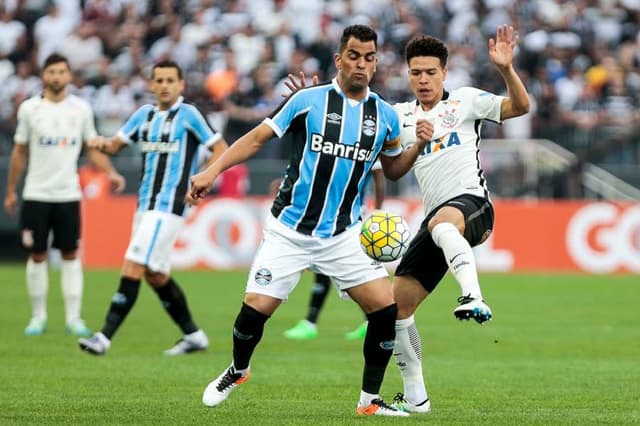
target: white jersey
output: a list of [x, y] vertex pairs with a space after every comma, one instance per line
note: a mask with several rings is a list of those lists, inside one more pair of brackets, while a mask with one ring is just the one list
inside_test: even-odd
[[424, 112], [417, 101], [394, 104], [402, 126], [400, 138], [402, 145], [406, 148], [416, 143], [415, 128], [416, 120], [426, 118], [434, 124], [434, 135], [416, 161], [413, 167], [423, 198], [424, 210], [427, 215], [443, 203], [463, 194], [470, 194], [482, 197], [489, 196], [479, 157], [479, 150], [481, 123], [483, 119], [500, 122], [502, 97], [472, 87], [463, 87], [444, 94], [443, 99], [428, 112]]
[[14, 139], [15, 144], [29, 144], [28, 166], [23, 193], [23, 199], [35, 201], [54, 202], [65, 202], [81, 200], [81, 192], [77, 170], [77, 165], [83, 142], [96, 136], [92, 110], [87, 102], [73, 95], [69, 95], [59, 102], [52, 102], [39, 95], [28, 99], [21, 104], [18, 110], [18, 122]]

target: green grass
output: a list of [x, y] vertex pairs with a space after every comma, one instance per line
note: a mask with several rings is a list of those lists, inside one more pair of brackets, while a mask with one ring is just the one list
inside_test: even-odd
[[[361, 342], [345, 342], [342, 334], [359, 324], [363, 318], [354, 303], [340, 300], [333, 292], [320, 319], [320, 338], [311, 342], [295, 342], [284, 339], [281, 333], [304, 315], [309, 294], [311, 274], [307, 274], [288, 302], [268, 321], [265, 334], [252, 362], [252, 378], [219, 407], [207, 410], [201, 403], [202, 390], [230, 363], [232, 325], [242, 301], [245, 272], [175, 272], [175, 276], [185, 289], [196, 321], [209, 335], [212, 345], [208, 352], [179, 358], [165, 358], [161, 351], [171, 346], [180, 334], [163, 311], [153, 292], [145, 286], [132, 312], [114, 340], [111, 351], [105, 357], [93, 357], [79, 351], [74, 338], [63, 334], [63, 314], [58, 271], [50, 273], [49, 330], [43, 337], [26, 337], [22, 334], [30, 313], [24, 282], [23, 265], [1, 265], [0, 312], [0, 424], [214, 424], [218, 425], [387, 424], [502, 424], [509, 425], [532, 424], [640, 424], [640, 329], [637, 310], [640, 294], [638, 276], [510, 275], [483, 275], [484, 293], [496, 317], [487, 326], [457, 322], [451, 314], [459, 288], [449, 277], [418, 311], [417, 320], [423, 339], [425, 372], [433, 407], [433, 414], [405, 419], [355, 417], [354, 410], [358, 398], [362, 364]], [[85, 271], [84, 316], [90, 326], [100, 327], [118, 280], [118, 271]], [[396, 365], [390, 364], [381, 394], [388, 399], [403, 388]]]

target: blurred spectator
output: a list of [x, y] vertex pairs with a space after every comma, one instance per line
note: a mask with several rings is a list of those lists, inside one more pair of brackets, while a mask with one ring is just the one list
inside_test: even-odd
[[0, 34], [3, 34], [0, 38], [0, 58], [6, 57], [15, 62], [16, 61], [24, 58], [24, 50], [26, 47], [27, 36], [26, 27], [22, 22], [14, 19], [15, 11], [9, 10], [0, 2]]
[[68, 58], [71, 69], [84, 73], [86, 77], [90, 79], [96, 77], [101, 73], [103, 54], [103, 42], [96, 34], [96, 24], [89, 21], [83, 21], [73, 33], [68, 35], [57, 49], [62, 54]]
[[116, 72], [112, 72], [109, 76], [107, 82], [98, 89], [93, 97], [92, 105], [94, 109], [94, 113], [98, 123], [97, 129], [99, 134], [105, 134], [109, 135], [116, 134], [126, 119], [137, 109], [133, 93], [130, 89], [124, 76]]
[[[308, 77], [317, 74], [322, 82], [333, 75], [338, 28], [357, 22], [371, 24], [378, 32], [378, 68], [371, 87], [391, 102], [404, 101], [409, 97], [403, 43], [422, 31], [446, 40], [450, 48], [446, 89], [470, 85], [497, 92], [501, 89], [486, 55], [486, 39], [498, 23], [513, 24], [521, 37], [517, 52], [518, 68], [526, 77], [532, 105], [538, 106], [530, 114], [501, 126], [484, 126], [485, 136], [550, 139], [575, 152], [584, 161], [636, 164], [640, 161], [640, 118], [640, 3], [636, 0], [513, 0], [187, 0], [0, 0], [0, 137], [0, 152], [6, 152], [3, 141], [11, 141], [17, 103], [38, 90], [36, 68], [47, 54], [58, 50], [70, 58], [75, 77], [74, 92], [96, 105], [98, 128], [117, 127], [118, 113], [149, 100], [145, 73], [156, 60], [174, 58], [185, 69], [186, 97], [223, 124], [229, 141], [253, 126], [281, 100], [286, 75], [304, 70]], [[281, 148], [274, 145], [259, 155], [276, 158], [281, 155]]]
[[47, 14], [36, 21], [34, 29], [34, 40], [38, 50], [37, 61], [38, 65], [42, 64], [45, 58], [58, 49], [65, 38], [74, 31], [76, 22], [74, 18], [62, 15], [57, 3], [53, 2], [48, 7]]

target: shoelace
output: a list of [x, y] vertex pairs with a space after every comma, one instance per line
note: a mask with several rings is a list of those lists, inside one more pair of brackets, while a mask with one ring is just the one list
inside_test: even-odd
[[386, 403], [381, 399], [378, 398], [371, 401], [371, 404], [373, 404], [377, 405], [381, 408], [386, 409], [392, 411], [398, 411], [397, 408], [394, 407]]
[[398, 392], [394, 397], [393, 399], [394, 403], [404, 403], [409, 402], [404, 398], [404, 394], [400, 392]]
[[458, 303], [463, 304], [468, 303], [474, 300], [472, 297], [468, 296], [459, 296], [457, 300]]
[[216, 389], [220, 392], [222, 392], [232, 385], [235, 381], [241, 377], [241, 374], [237, 373], [231, 373], [231, 369], [228, 369], [218, 385], [217, 384]]

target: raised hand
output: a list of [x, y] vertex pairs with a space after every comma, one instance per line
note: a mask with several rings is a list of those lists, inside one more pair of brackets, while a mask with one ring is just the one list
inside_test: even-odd
[[514, 50], [519, 40], [519, 35], [514, 30], [513, 26], [507, 26], [506, 24], [497, 28], [496, 37], [494, 41], [493, 37], [489, 39], [489, 56], [492, 63], [500, 69], [504, 69], [510, 67], [513, 62]]
[[[292, 74], [288, 74], [289, 81], [284, 82], [285, 86], [290, 89], [290, 93], [284, 93], [280, 96], [287, 97], [293, 93], [301, 89], [306, 87], [306, 77], [304, 72], [300, 71], [297, 78]], [[314, 85], [318, 84], [319, 79], [317, 75], [312, 76], [312, 84]]]

